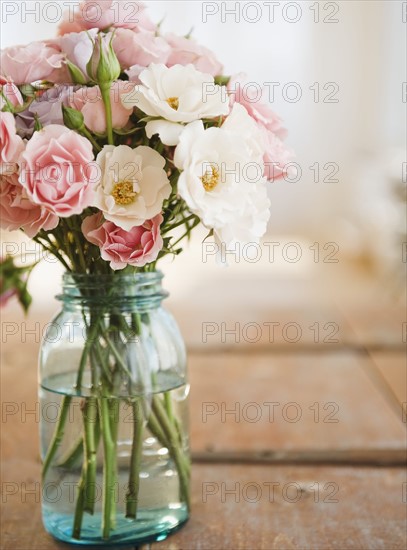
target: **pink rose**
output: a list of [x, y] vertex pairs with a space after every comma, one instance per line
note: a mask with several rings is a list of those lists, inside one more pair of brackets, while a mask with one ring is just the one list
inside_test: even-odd
[[5, 77], [10, 78], [18, 85], [34, 82], [40, 80], [49, 80], [53, 82], [63, 82], [64, 72], [63, 62], [64, 58], [60, 51], [54, 45], [49, 45], [43, 42], [34, 42], [24, 46], [18, 46], [7, 48], [1, 52], [0, 63], [2, 73]]
[[163, 246], [163, 240], [160, 234], [160, 226], [163, 221], [161, 213], [150, 220], [145, 221], [143, 225], [132, 228], [129, 232], [118, 227], [112, 222], [104, 221], [101, 213], [97, 213], [84, 219], [82, 226], [82, 230], [86, 239], [93, 244], [100, 247], [102, 259], [110, 262], [110, 265], [113, 270], [119, 270], [124, 268], [129, 265], [140, 267], [156, 260], [159, 253]]
[[268, 104], [264, 101], [263, 92], [258, 86], [251, 83], [242, 83], [243, 75], [237, 75], [229, 81], [227, 88], [230, 98], [231, 109], [236, 102], [244, 106], [248, 113], [256, 122], [262, 136], [264, 150], [265, 176], [269, 181], [274, 181], [281, 178], [285, 175], [285, 166], [293, 157], [292, 152], [284, 146], [283, 139], [286, 137], [287, 131], [282, 125], [282, 121], [272, 110]]
[[28, 197], [36, 204], [43, 206], [50, 212], [62, 217], [69, 217], [75, 214], [79, 214], [92, 203], [93, 191], [89, 178], [93, 175], [90, 164], [94, 158], [91, 143], [85, 138], [61, 125], [49, 125], [34, 134], [28, 143], [26, 149], [21, 158], [21, 171], [19, 180], [27, 192]]
[[249, 114], [257, 123], [273, 133], [282, 140], [288, 135], [286, 130], [282, 125], [281, 119], [275, 114], [267, 103], [263, 100], [263, 91], [259, 89], [258, 85], [251, 83], [243, 84], [240, 80], [240, 74], [229, 81], [227, 88], [230, 98], [231, 108], [236, 101], [244, 106]]
[[83, 0], [80, 5], [77, 12], [73, 16], [69, 11], [65, 19], [59, 27], [59, 34], [62, 35], [68, 32], [78, 32], [94, 28], [105, 29], [109, 27], [124, 28], [135, 30], [143, 30], [155, 31], [156, 27], [147, 16], [145, 12], [145, 5], [141, 2], [130, 0], [126, 1], [122, 0]]
[[[106, 131], [106, 122], [105, 109], [100, 90], [98, 86], [92, 87], [84, 87], [75, 92], [70, 102], [70, 106], [83, 113], [85, 125], [93, 132], [104, 134]], [[126, 81], [115, 81], [110, 90], [110, 96], [112, 107], [112, 118], [113, 128], [119, 129], [125, 127], [132, 113], [132, 109], [125, 108], [122, 103], [121, 98], [122, 94], [130, 93], [134, 88], [136, 84]]]
[[75, 16], [75, 17], [70, 18], [69, 14], [65, 19], [64, 18], [58, 27], [58, 35], [63, 36], [66, 34], [79, 33], [86, 30], [82, 20], [81, 20]]
[[8, 231], [23, 229], [29, 238], [33, 238], [42, 228], [47, 231], [55, 228], [59, 222], [59, 218], [48, 211], [43, 207], [33, 203], [28, 198], [25, 190], [19, 182], [17, 173], [10, 176], [0, 176], [0, 226]]
[[98, 29], [92, 29], [88, 31], [78, 32], [74, 32], [64, 35], [58, 39], [59, 44], [61, 49], [69, 61], [78, 67], [86, 79], [88, 77], [86, 67], [92, 55], [94, 46], [94, 41], [98, 32]]
[[190, 38], [181, 37], [171, 33], [164, 36], [172, 50], [166, 64], [170, 67], [177, 64], [185, 65], [192, 64], [201, 72], [210, 74], [214, 76], [222, 74], [223, 68], [222, 64], [217, 59], [214, 53], [207, 48], [199, 44], [194, 40]]
[[263, 141], [265, 150], [264, 160], [265, 166], [265, 177], [270, 181], [274, 181], [285, 176], [287, 170], [286, 165], [292, 160], [293, 156], [292, 152], [287, 148], [283, 142], [277, 135], [263, 127], [262, 130]]
[[1, 92], [0, 97], [0, 110], [7, 104], [7, 100], [13, 107], [15, 107], [23, 105], [23, 99], [18, 87], [9, 79], [0, 76], [0, 88]]
[[170, 53], [170, 48], [166, 41], [161, 37], [157, 36], [152, 32], [143, 31], [136, 33], [128, 29], [118, 29], [115, 33], [113, 40], [113, 48], [122, 68], [127, 69], [135, 65], [146, 67], [152, 63], [161, 63], [165, 64]]
[[18, 162], [25, 147], [23, 141], [20, 136], [17, 135], [16, 130], [16, 124], [14, 116], [9, 112], [0, 112], [0, 174], [5, 174], [10, 175], [18, 170]]

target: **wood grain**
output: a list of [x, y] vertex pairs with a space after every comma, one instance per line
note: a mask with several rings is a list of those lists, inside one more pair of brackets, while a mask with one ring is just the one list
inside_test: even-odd
[[353, 305], [338, 305], [346, 321], [351, 328], [354, 339], [353, 343], [361, 344], [366, 348], [375, 350], [396, 348], [400, 351], [405, 350], [406, 338], [406, 326], [407, 319], [405, 302], [400, 304], [383, 304], [381, 299], [372, 299], [372, 303], [368, 304], [363, 307], [356, 307]]
[[204, 353], [191, 355], [190, 360], [191, 384], [191, 425], [192, 447], [196, 452], [213, 451], [266, 451], [310, 450], [395, 449], [403, 449], [406, 444], [405, 425], [366, 373], [364, 366], [365, 356], [343, 351], [336, 353], [314, 354], [253, 354], [248, 356], [237, 354], [221, 354], [208, 356]]
[[407, 357], [405, 353], [400, 353], [388, 351], [387, 352], [371, 351], [369, 353], [374, 364], [400, 404], [406, 404], [407, 400]]
[[[270, 284], [269, 271], [254, 281], [217, 272], [198, 287], [190, 283], [182, 304], [171, 302], [190, 348], [191, 428], [193, 457], [192, 516], [186, 527], [165, 541], [151, 545], [152, 550], [185, 550], [400, 549], [406, 549], [406, 475], [404, 467], [406, 448], [405, 424], [393, 405], [406, 399], [401, 329], [406, 314], [399, 308], [376, 306], [370, 296], [360, 294], [364, 284], [362, 277], [350, 293], [340, 286], [340, 271], [326, 273], [325, 283], [331, 285], [330, 289], [301, 278]], [[0, 548], [6, 550], [54, 550], [68, 548], [46, 534], [41, 524], [38, 445], [37, 358], [40, 333], [49, 317], [32, 314], [26, 321], [20, 314], [12, 313], [6, 326], [2, 318], [1, 392], [2, 402], [1, 447], [2, 506]], [[280, 329], [292, 321], [302, 328], [302, 336], [298, 342], [288, 342], [277, 329], [273, 343], [264, 327], [266, 322], [279, 322]], [[331, 321], [339, 326], [339, 342], [330, 344], [320, 339], [316, 343], [310, 325], [316, 322], [322, 327]], [[242, 326], [252, 322], [263, 326], [260, 341], [253, 343], [243, 340]], [[240, 323], [240, 341], [234, 343], [232, 335], [222, 342], [222, 323]], [[219, 331], [203, 342], [202, 328], [204, 321], [219, 324]], [[272, 422], [266, 403], [276, 403]], [[270, 501], [270, 483], [275, 483], [274, 501]], [[301, 416], [296, 422], [291, 419], [300, 409]], [[252, 416], [259, 412], [261, 416], [254, 422]], [[338, 406], [325, 408], [329, 402]]]
[[[407, 541], [405, 505], [402, 501], [402, 490], [406, 477], [403, 469], [347, 468], [319, 467], [200, 465], [194, 467], [193, 482], [193, 513], [190, 521], [184, 529], [161, 543], [153, 544], [151, 548], [159, 550], [176, 550], [239, 549], [243, 550], [300, 549], [326, 550], [333, 549], [405, 549]], [[273, 503], [271, 487], [275, 483]]]
[[[373, 468], [314, 466], [209, 465], [195, 464], [193, 470], [192, 500], [193, 514], [187, 526], [164, 542], [151, 545], [158, 550], [221, 549], [307, 549], [404, 549], [406, 544], [405, 486], [406, 474], [404, 468]], [[41, 524], [38, 485], [39, 468], [30, 458], [6, 462], [3, 471], [3, 511], [1, 521], [3, 550], [27, 549], [38, 550], [68, 548], [55, 541], [43, 531]], [[11, 480], [18, 484], [18, 491], [11, 496]], [[4, 495], [5, 480], [7, 491]]]

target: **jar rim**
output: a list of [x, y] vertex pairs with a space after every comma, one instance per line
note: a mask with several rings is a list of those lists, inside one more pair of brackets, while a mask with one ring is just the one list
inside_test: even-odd
[[163, 272], [157, 270], [149, 272], [123, 273], [117, 272], [101, 274], [90, 274], [67, 272], [63, 275], [62, 293], [55, 297], [69, 307], [119, 307], [123, 308], [130, 307], [136, 307], [147, 308], [159, 305], [163, 299], [169, 295], [162, 287]]
[[77, 273], [69, 271], [65, 271], [62, 277], [63, 284], [68, 284], [72, 283], [74, 284], [87, 283], [92, 281], [99, 282], [110, 282], [115, 280], [120, 281], [127, 281], [137, 283], [157, 283], [163, 279], [164, 275], [159, 269], [154, 271], [144, 272], [125, 273], [118, 271], [113, 271], [110, 273], [94, 273], [90, 274], [86, 273]]

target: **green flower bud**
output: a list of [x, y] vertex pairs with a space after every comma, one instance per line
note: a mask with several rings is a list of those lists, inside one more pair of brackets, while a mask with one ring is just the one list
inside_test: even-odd
[[81, 70], [74, 64], [67, 60], [66, 63], [67, 66], [72, 79], [75, 84], [84, 85], [86, 85], [88, 81], [87, 77], [83, 74]]
[[81, 130], [84, 126], [84, 118], [81, 112], [69, 107], [63, 105], [62, 108], [63, 116], [63, 120], [66, 127], [73, 130]]
[[231, 78], [230, 76], [228, 76], [218, 75], [214, 77], [215, 84], [222, 86], [224, 86], [228, 84]]
[[109, 84], [118, 79], [120, 75], [121, 69], [120, 64], [113, 49], [112, 44], [113, 35], [108, 44], [103, 38], [101, 34], [99, 34], [95, 41], [92, 55], [87, 65], [86, 69], [89, 76], [93, 81], [101, 86]]

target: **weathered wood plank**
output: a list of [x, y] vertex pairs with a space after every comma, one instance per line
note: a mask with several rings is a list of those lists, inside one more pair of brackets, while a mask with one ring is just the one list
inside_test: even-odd
[[388, 349], [393, 347], [398, 348], [400, 352], [405, 347], [407, 334], [406, 329], [407, 324], [406, 309], [405, 303], [397, 304], [381, 303], [379, 297], [372, 296], [372, 302], [362, 307], [349, 304], [339, 304], [341, 312], [352, 330], [349, 334], [354, 336], [351, 341], [369, 348], [375, 349]]
[[358, 354], [342, 352], [322, 354], [260, 354], [244, 355], [231, 353], [214, 355], [195, 354], [190, 357], [191, 385], [191, 423], [192, 449], [198, 452], [213, 451], [223, 452], [230, 451], [260, 452], [268, 449], [273, 451], [304, 450], [342, 450], [363, 449], [371, 451], [375, 449], [404, 449], [406, 444], [405, 425], [367, 374], [364, 366], [368, 359]]
[[[370, 452], [403, 449], [406, 443], [405, 425], [366, 373], [362, 366], [370, 360], [351, 353], [313, 354], [301, 355], [281, 353], [244, 356], [237, 354], [222, 354], [216, 355], [194, 354], [190, 355], [192, 449], [197, 452], [216, 451], [262, 452], [267, 451], [339, 451], [364, 449]], [[3, 354], [1, 375], [2, 385], [2, 455], [4, 459], [17, 456], [23, 446], [34, 456], [38, 455], [37, 439], [39, 415], [36, 385], [36, 344], [26, 344], [23, 350], [7, 347]]]
[[405, 353], [389, 352], [369, 351], [370, 357], [394, 395], [398, 400], [400, 404], [406, 404], [407, 400], [407, 357]]
[[[406, 474], [404, 468], [372, 468], [315, 466], [247, 465], [209, 465], [195, 464], [193, 470], [192, 501], [192, 516], [186, 527], [166, 541], [151, 546], [158, 549], [184, 550], [235, 549], [321, 549], [404, 549], [406, 544]], [[3, 478], [2, 549], [29, 548], [33, 550], [45, 550], [65, 548], [46, 534], [41, 526], [38, 488], [35, 484], [40, 468], [27, 458], [3, 463]], [[6, 485], [8, 493], [4, 495], [5, 483], [18, 483], [18, 492], [11, 494], [13, 487]]]
[[325, 449], [323, 450], [281, 450], [277, 451], [267, 450], [255, 452], [251, 451], [241, 451], [193, 452], [192, 456], [194, 463], [210, 463], [259, 464], [322, 465], [332, 465], [343, 466], [347, 465], [394, 466], [405, 466], [407, 463], [407, 449], [375, 449], [371, 450], [361, 449], [335, 449], [333, 450]]
[[194, 467], [193, 478], [192, 520], [183, 529], [166, 540], [151, 546], [159, 550], [204, 550], [213, 549], [270, 550], [313, 549], [317, 550], [384, 549], [405, 549], [407, 541], [405, 505], [403, 501], [403, 490], [406, 477], [403, 469], [348, 468], [320, 467], [201, 465]]

